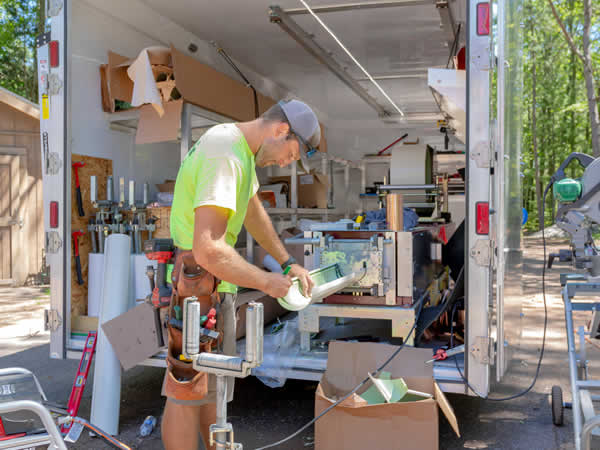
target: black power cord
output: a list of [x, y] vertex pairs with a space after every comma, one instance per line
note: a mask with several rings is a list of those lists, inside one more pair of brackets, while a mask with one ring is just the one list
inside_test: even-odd
[[[473, 393], [482, 398], [491, 401], [506, 401], [515, 399], [525, 395], [531, 391], [535, 385], [539, 376], [544, 354], [546, 339], [546, 335], [548, 318], [548, 314], [545, 287], [546, 255], [546, 246], [544, 224], [542, 224], [542, 233], [544, 257], [542, 273], [542, 287], [544, 307], [544, 321], [542, 345], [536, 371], [533, 379], [531, 383], [526, 389], [511, 396], [498, 398], [484, 396], [472, 387], [462, 372], [458, 364], [457, 355], [454, 355], [455, 364], [458, 371], [465, 384]], [[543, 197], [542, 210], [542, 217], [544, 219], [546, 198], [548, 192], [553, 183], [552, 180], [545, 189]], [[452, 347], [454, 315], [458, 302], [453, 305], [451, 320], [451, 347]]]
[[[364, 379], [347, 394], [328, 407], [316, 417], [307, 423], [295, 432], [283, 439], [274, 443], [255, 449], [258, 450], [264, 450], [270, 448], [276, 447], [294, 438], [316, 422], [322, 417], [338, 405], [351, 396], [363, 386], [370, 381], [370, 377], [368, 376]], [[415, 306], [418, 310], [414, 323], [406, 337], [398, 348], [376, 371], [371, 374], [375, 378], [399, 353], [405, 346], [416, 327], [423, 305], [424, 300], [428, 292], [426, 290], [415, 304]]]

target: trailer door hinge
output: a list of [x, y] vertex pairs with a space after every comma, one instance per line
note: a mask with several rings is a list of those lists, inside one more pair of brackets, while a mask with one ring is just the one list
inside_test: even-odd
[[475, 261], [478, 265], [486, 267], [490, 266], [492, 259], [491, 260], [492, 253], [491, 244], [491, 240], [487, 239], [478, 239], [470, 250], [470, 255]]
[[46, 254], [54, 254], [58, 252], [62, 246], [62, 241], [58, 232], [56, 231], [50, 231], [46, 233]]
[[482, 364], [490, 364], [490, 338], [486, 337], [475, 337], [475, 343], [471, 345], [470, 350], [471, 355], [475, 358], [475, 360]]
[[49, 17], [53, 17], [58, 15], [62, 9], [63, 5], [63, 0], [49, 0], [48, 4], [47, 5], [47, 16]]
[[476, 163], [477, 167], [482, 168], [490, 168], [490, 158], [489, 143], [486, 141], [480, 141], [475, 145], [473, 150], [470, 152], [470, 156]]
[[62, 162], [58, 153], [54, 152], [50, 152], [47, 159], [46, 164], [47, 164], [46, 171], [47, 174], [54, 175], [58, 174], [62, 166]]
[[59, 94], [63, 86], [62, 80], [60, 78], [58, 74], [51, 73], [48, 77], [48, 95], [51, 95], [50, 96]]
[[490, 44], [490, 38], [478, 38], [472, 40], [471, 44], [470, 61], [474, 68], [481, 71], [488, 71], [491, 69]]
[[57, 310], [50, 309], [44, 311], [44, 325], [45, 331], [51, 331], [53, 332], [58, 330], [62, 323], [62, 320]]
[[46, 32], [41, 34], [36, 37], [36, 45], [38, 48], [48, 44], [51, 40], [51, 34], [50, 32]]

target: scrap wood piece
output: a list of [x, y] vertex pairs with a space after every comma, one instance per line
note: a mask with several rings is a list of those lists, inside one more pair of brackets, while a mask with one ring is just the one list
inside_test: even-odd
[[169, 81], [165, 81], [157, 82], [156, 84], [159, 91], [161, 95], [162, 101], [165, 103], [169, 101], [171, 99], [172, 91], [176, 88], [176, 84], [174, 80], [167, 80]]
[[[152, 65], [152, 71], [154, 75], [156, 81], [165, 81], [170, 79], [174, 79], [174, 75], [173, 74], [174, 72], [172, 67], [164, 65]], [[160, 80], [158, 79], [160, 74], [165, 74], [166, 76], [165, 80]]]
[[360, 407], [367, 406], [368, 404], [367, 400], [355, 393], [354, 393], [349, 397], [347, 398], [339, 404], [339, 406], [355, 408], [353, 407]]

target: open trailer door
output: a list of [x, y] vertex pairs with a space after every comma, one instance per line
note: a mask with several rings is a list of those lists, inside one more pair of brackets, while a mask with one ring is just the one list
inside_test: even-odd
[[522, 0], [498, 0], [497, 7], [497, 106], [496, 129], [494, 140], [496, 155], [494, 159], [493, 194], [492, 209], [496, 212], [491, 216], [492, 230], [492, 239], [495, 243], [494, 259], [495, 277], [495, 315], [494, 320], [496, 339], [496, 380], [499, 382], [509, 367], [515, 349], [520, 341], [522, 325], [521, 313], [522, 303], [522, 179], [521, 158], [523, 89], [522, 32], [521, 24], [522, 12]]
[[60, 1], [46, 2], [46, 15], [50, 23], [50, 30], [38, 37], [38, 70], [42, 163], [45, 248], [47, 262], [50, 268], [50, 309], [45, 311], [45, 327], [51, 332], [50, 347], [50, 358], [62, 359], [65, 357], [66, 334], [69, 327], [67, 321], [67, 304], [65, 300], [70, 294], [71, 247], [70, 242], [71, 205], [70, 198], [66, 195], [65, 186], [70, 185], [70, 152], [68, 152], [67, 105], [66, 97], [68, 69], [67, 30], [67, 7], [72, 3]]
[[[491, 47], [491, 3], [478, 0], [469, 0], [467, 18], [467, 113], [466, 144], [468, 157], [466, 164], [466, 201], [467, 205], [465, 221], [466, 233], [465, 278], [466, 346], [464, 369], [464, 375], [472, 387], [481, 395], [487, 395], [489, 388], [491, 351], [490, 328], [491, 268], [491, 260], [492, 248], [487, 219], [491, 192], [490, 174], [491, 170], [490, 111]], [[465, 386], [465, 393], [472, 395], [476, 394]]]

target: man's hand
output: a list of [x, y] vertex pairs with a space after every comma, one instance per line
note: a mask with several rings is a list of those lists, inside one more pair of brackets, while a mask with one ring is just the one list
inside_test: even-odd
[[290, 266], [290, 270], [288, 274], [292, 277], [297, 277], [300, 281], [302, 285], [303, 292], [306, 297], [310, 297], [314, 286], [314, 283], [310, 276], [308, 271], [303, 267], [298, 264], [293, 264]]
[[270, 296], [275, 298], [279, 298], [283, 297], [287, 294], [292, 284], [290, 275], [284, 275], [277, 273], [265, 273], [265, 286], [261, 290]]

